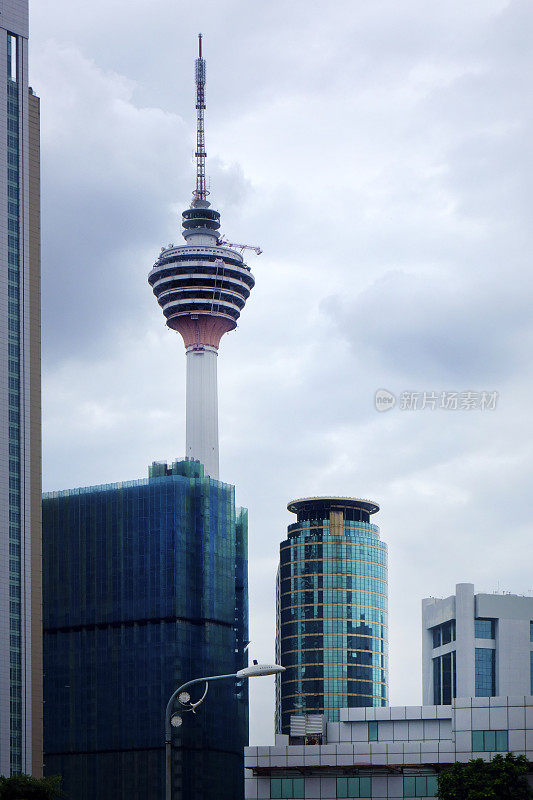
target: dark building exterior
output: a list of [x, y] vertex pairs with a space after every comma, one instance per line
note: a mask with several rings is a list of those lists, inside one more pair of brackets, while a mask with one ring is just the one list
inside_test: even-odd
[[[234, 487], [206, 477], [198, 461], [185, 460], [168, 465], [156, 463], [150, 468], [149, 479], [48, 493], [43, 502], [45, 727], [45, 774], [62, 774], [68, 800], [150, 800], [164, 796], [164, 710], [170, 694], [181, 682], [204, 675], [232, 673], [244, 666], [248, 631], [247, 584], [247, 511], [235, 508]], [[243, 790], [243, 750], [248, 738], [248, 687], [226, 681], [212, 684], [208, 700], [195, 714], [186, 714], [183, 726], [174, 730], [173, 773], [174, 798], [241, 798]]]
[[387, 547], [379, 538], [379, 528], [370, 522], [370, 515], [379, 511], [379, 506], [370, 501], [347, 498], [319, 497], [290, 502], [287, 509], [297, 515], [297, 522], [288, 526], [288, 538], [281, 543], [277, 588], [276, 661], [287, 669], [276, 678], [276, 729], [278, 733], [289, 733], [291, 714], [323, 714], [331, 721], [339, 721], [339, 708], [388, 706], [387, 628]]

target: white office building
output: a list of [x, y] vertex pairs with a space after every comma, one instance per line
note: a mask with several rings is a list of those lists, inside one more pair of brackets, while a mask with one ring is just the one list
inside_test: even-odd
[[291, 716], [290, 735], [277, 734], [274, 746], [245, 748], [245, 800], [292, 799], [321, 800], [325, 798], [428, 798], [436, 796], [439, 772], [457, 762], [467, 762], [475, 757], [490, 760], [499, 753], [523, 754], [533, 763], [533, 598], [506, 594], [475, 594], [473, 584], [458, 584], [454, 596], [443, 599], [428, 598], [423, 601], [423, 706], [380, 708], [345, 708], [340, 710], [340, 721], [327, 722], [321, 715]]
[[474, 584], [462, 583], [457, 585], [455, 594], [443, 599], [427, 598], [422, 601], [422, 620], [423, 704], [450, 704], [455, 697], [483, 697], [529, 695], [533, 694], [533, 598], [509, 594], [474, 594]]
[[455, 699], [451, 705], [375, 708], [341, 709], [339, 722], [326, 722], [322, 716], [291, 717], [291, 736], [278, 734], [274, 746], [245, 748], [245, 800], [294, 799], [318, 800], [337, 798], [372, 798], [378, 800], [393, 798], [430, 798], [436, 796], [438, 773], [456, 762], [467, 762], [473, 758], [491, 759], [498, 753], [524, 754], [533, 762], [533, 696]]

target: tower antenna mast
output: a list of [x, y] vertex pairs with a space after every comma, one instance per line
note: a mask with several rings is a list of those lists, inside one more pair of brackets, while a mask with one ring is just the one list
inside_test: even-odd
[[204, 112], [206, 107], [205, 102], [206, 66], [204, 58], [202, 56], [202, 34], [198, 34], [198, 41], [199, 53], [195, 63], [196, 100], [197, 120], [197, 140], [195, 156], [196, 158], [196, 187], [193, 193], [193, 199], [192, 206], [198, 206], [207, 202], [207, 196], [209, 193], [206, 186], [205, 161], [206, 157], [205, 145]]

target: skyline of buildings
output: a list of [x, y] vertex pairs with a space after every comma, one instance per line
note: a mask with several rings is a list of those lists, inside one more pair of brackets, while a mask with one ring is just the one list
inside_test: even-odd
[[[203, 675], [232, 675], [247, 666], [248, 610], [247, 511], [235, 507], [235, 488], [218, 480], [217, 350], [222, 334], [233, 329], [254, 281], [240, 254], [219, 241], [220, 214], [206, 201], [204, 121], [206, 73], [200, 38], [195, 70], [197, 97], [197, 173], [192, 205], [181, 214], [185, 245], [164, 247], [148, 278], [170, 328], [181, 332], [187, 352], [186, 457], [170, 465], [154, 462], [146, 480], [64, 490], [43, 495], [43, 533], [45, 709], [45, 774], [61, 774], [67, 800], [143, 800], [163, 794], [166, 765], [162, 714], [177, 685]], [[227, 681], [215, 685], [205, 706], [186, 717], [182, 727], [171, 727], [170, 768], [172, 800], [198, 797], [239, 800], [243, 793], [244, 747], [248, 742], [248, 681]]]
[[[496, 587], [498, 579], [501, 586], [526, 592], [531, 585], [520, 562], [510, 552], [507, 560], [497, 555], [498, 569], [483, 559], [473, 561], [476, 564], [476, 574], [460, 574], [450, 565], [453, 550], [445, 543], [447, 525], [443, 516], [449, 517], [448, 524], [461, 532], [467, 561], [474, 548], [479, 554], [485, 541], [490, 540], [490, 553], [501, 552], [496, 536], [501, 524], [498, 515], [493, 513], [505, 493], [507, 480], [518, 491], [520, 485], [512, 475], [516, 461], [509, 460], [500, 469], [495, 483], [496, 450], [521, 444], [511, 433], [504, 444], [501, 424], [512, 403], [518, 402], [520, 389], [507, 388], [495, 363], [494, 383], [499, 382], [502, 406], [490, 421], [479, 414], [449, 414], [428, 412], [413, 414], [392, 412], [378, 421], [370, 408], [366, 414], [366, 407], [373, 401], [369, 389], [381, 385], [376, 376], [390, 376], [382, 359], [387, 343], [372, 336], [380, 332], [384, 337], [391, 326], [398, 332], [396, 313], [405, 307], [404, 296], [399, 288], [398, 304], [383, 307], [379, 281], [380, 265], [416, 273], [418, 266], [408, 259], [410, 247], [431, 262], [425, 275], [450, 268], [461, 248], [464, 248], [464, 261], [458, 261], [458, 273], [467, 281], [470, 273], [466, 263], [473, 264], [474, 240], [477, 245], [482, 237], [471, 237], [454, 209], [470, 209], [477, 207], [473, 187], [470, 194], [461, 179], [461, 166], [468, 166], [467, 122], [464, 123], [465, 142], [455, 138], [460, 118], [454, 113], [465, 98], [460, 96], [462, 83], [450, 76], [450, 90], [446, 92], [451, 125], [440, 128], [440, 135], [431, 140], [443, 158], [426, 171], [425, 167], [432, 154], [423, 147], [418, 151], [422, 162], [413, 158], [413, 150], [402, 150], [402, 168], [416, 184], [414, 193], [393, 192], [388, 209], [382, 208], [390, 187], [389, 179], [397, 172], [376, 169], [376, 158], [368, 158], [368, 117], [360, 93], [366, 80], [352, 68], [357, 63], [353, 53], [344, 47], [347, 34], [338, 29], [331, 33], [335, 39], [324, 43], [324, 66], [334, 63], [334, 42], [338, 53], [346, 53], [347, 61], [342, 63], [343, 73], [353, 82], [354, 92], [345, 97], [349, 138], [345, 183], [350, 184], [354, 205], [358, 209], [369, 208], [362, 197], [361, 184], [376, 186], [372, 179], [355, 180], [353, 156], [359, 152], [372, 176], [379, 175], [386, 185], [380, 185], [378, 195], [373, 195], [378, 207], [371, 219], [379, 219], [383, 235], [379, 237], [368, 236], [367, 216], [363, 219], [358, 212], [356, 229], [352, 231], [353, 250], [347, 242], [347, 232], [352, 226], [350, 213], [345, 217], [346, 225], [340, 225], [341, 215], [337, 209], [338, 229], [330, 211], [341, 196], [325, 185], [326, 172], [334, 173], [317, 155], [317, 143], [312, 134], [296, 139], [304, 145], [292, 159], [296, 171], [295, 180], [286, 183], [288, 193], [283, 195], [279, 187], [279, 174], [288, 161], [286, 145], [291, 139], [295, 119], [283, 118], [288, 138], [281, 139], [273, 110], [263, 101], [262, 80], [254, 89], [253, 82], [245, 79], [247, 71], [233, 64], [241, 65], [245, 55], [251, 68], [256, 58], [242, 53], [236, 55], [236, 61], [216, 57], [218, 62], [211, 61], [211, 53], [223, 53], [223, 48], [233, 37], [223, 24], [225, 44], [206, 29], [210, 64], [216, 64], [221, 84], [231, 86], [231, 75], [242, 76], [242, 102], [230, 103], [229, 96], [213, 107], [212, 122], [226, 132], [223, 143], [217, 137], [219, 156], [227, 143], [232, 150], [220, 170], [211, 165], [213, 188], [217, 188], [215, 207], [222, 211], [228, 231], [231, 219], [233, 231], [248, 231], [243, 241], [263, 241], [263, 234], [258, 235], [259, 212], [264, 213], [270, 222], [264, 226], [269, 262], [263, 272], [256, 268], [249, 260], [261, 290], [253, 297], [253, 305], [241, 320], [251, 336], [232, 335], [224, 339], [224, 352], [228, 357], [225, 396], [228, 410], [221, 413], [221, 434], [223, 425], [231, 442], [221, 455], [222, 477], [237, 484], [241, 503], [253, 498], [257, 635], [253, 635], [257, 646], [267, 649], [273, 637], [273, 616], [263, 599], [269, 597], [270, 587], [259, 573], [268, 558], [271, 564], [281, 537], [280, 532], [286, 528], [284, 507], [290, 496], [324, 493], [351, 494], [354, 491], [379, 499], [384, 510], [381, 514], [389, 542], [397, 550], [392, 575], [392, 589], [397, 579], [416, 587], [416, 570], [421, 577], [418, 592], [396, 597], [398, 626], [392, 646], [397, 655], [391, 687], [396, 702], [403, 702], [399, 687], [405, 686], [409, 700], [419, 702], [417, 684], [419, 683], [414, 654], [408, 652], [404, 658], [402, 639], [416, 640], [418, 622], [418, 594], [429, 595], [432, 587], [427, 585], [431, 575], [439, 572], [453, 581], [472, 578], [486, 592]], [[108, 304], [113, 304], [113, 330], [105, 329], [109, 341], [104, 348], [100, 338], [94, 342], [94, 359], [87, 348], [93, 329], [82, 331], [83, 323], [75, 330], [70, 341], [64, 341], [64, 348], [49, 343], [63, 318], [59, 314], [49, 323], [48, 361], [50, 387], [54, 392], [54, 400], [48, 403], [47, 486], [52, 489], [74, 483], [82, 485], [99, 482], [105, 476], [106, 480], [136, 478], [144, 474], [144, 463], [149, 463], [153, 457], [171, 457], [182, 454], [160, 443], [161, 419], [154, 414], [151, 430], [132, 437], [132, 430], [141, 430], [139, 410], [144, 405], [154, 408], [153, 400], [170, 393], [176, 406], [181, 406], [181, 372], [185, 362], [178, 349], [176, 363], [170, 357], [173, 335], [160, 327], [161, 312], [149, 295], [145, 297], [145, 307], [139, 315], [149, 318], [150, 336], [158, 336], [159, 357], [152, 360], [148, 348], [144, 347], [138, 319], [132, 320], [129, 344], [114, 335], [120, 326], [126, 336], [124, 311], [131, 308], [134, 263], [140, 262], [130, 247], [128, 281], [117, 281], [117, 263], [113, 258], [102, 259], [102, 240], [114, 223], [113, 209], [116, 195], [109, 192], [107, 182], [101, 187], [100, 203], [95, 203], [90, 195], [91, 208], [103, 210], [92, 224], [94, 238], [91, 241], [87, 224], [90, 214], [76, 213], [84, 242], [92, 241], [95, 249], [95, 259], [106, 266], [101, 268], [109, 287], [105, 294]], [[162, 183], [171, 181], [154, 170], [154, 157], [144, 159], [143, 152], [170, 149], [181, 157], [185, 149], [185, 171], [188, 171], [189, 155], [192, 148], [189, 135], [182, 135], [183, 123], [179, 116], [190, 118], [194, 112], [176, 99], [175, 79], [157, 81], [157, 76], [187, 74], [194, 58], [196, 26], [191, 35], [191, 20], [183, 20], [184, 30], [178, 52], [165, 58], [151, 47], [150, 59], [133, 59], [133, 42], [138, 42], [137, 33], [145, 23], [130, 17], [124, 21], [130, 36], [120, 36], [122, 46], [114, 51], [112, 45], [112, 29], [115, 36], [114, 20], [97, 36], [89, 31], [71, 30], [58, 14], [58, 3], [49, 4], [56, 26], [52, 34], [58, 38], [58, 50], [48, 54], [46, 63], [42, 54], [47, 37], [43, 25], [40, 26], [40, 50], [35, 46], [34, 81], [38, 80], [36, 71], [43, 63], [51, 65], [48, 73], [42, 70], [42, 85], [48, 91], [47, 119], [50, 130], [56, 127], [63, 132], [62, 143], [67, 148], [73, 174], [77, 175], [81, 192], [87, 192], [84, 170], [79, 172], [72, 154], [72, 132], [80, 133], [83, 161], [87, 163], [87, 140], [92, 126], [80, 124], [76, 101], [65, 109], [63, 129], [57, 113], [56, 88], [66, 99], [60, 72], [62, 48], [70, 36], [75, 48], [95, 63], [95, 69], [87, 71], [87, 84], [82, 84], [81, 93], [96, 77], [96, 71], [112, 70], [138, 83], [134, 93], [124, 102], [132, 137], [121, 137], [112, 109], [108, 112], [110, 129], [119, 141], [128, 141], [128, 149], [120, 146], [114, 150], [106, 142], [95, 141], [96, 168], [105, 159], [113, 172], [113, 183], [120, 196], [123, 215], [132, 218], [132, 227], [139, 229], [136, 213], [140, 194], [134, 190], [141, 182], [137, 178], [139, 170]], [[415, 374], [405, 372], [405, 351], [402, 349], [402, 330], [397, 338], [396, 360], [399, 373], [394, 378], [399, 389], [432, 389], [440, 378], [445, 389], [464, 388], [467, 389], [485, 388], [478, 373], [472, 373], [469, 355], [470, 330], [474, 334], [484, 329], [473, 317], [471, 328], [466, 329], [450, 308], [448, 330], [457, 332], [457, 338], [449, 340], [450, 348], [456, 345], [457, 360], [450, 351], [440, 329], [436, 337], [441, 346], [435, 347], [435, 339], [427, 339], [427, 325], [413, 335], [415, 349], [421, 346], [428, 359], [416, 359], [418, 368]], [[438, 87], [446, 83], [444, 63], [435, 83], [422, 89], [428, 93], [427, 103], [421, 98], [415, 108], [401, 109], [390, 101], [394, 90], [384, 78], [385, 75], [396, 74], [396, 80], [410, 86], [409, 97], [419, 97], [409, 75], [421, 75], [416, 68], [420, 55], [415, 44], [407, 50], [397, 73], [382, 72], [384, 80], [379, 84], [380, 74], [376, 72], [376, 57], [388, 49], [384, 38], [365, 50], [368, 59], [368, 83], [381, 88], [374, 101], [380, 105], [376, 112], [383, 121], [383, 113], [391, 112], [387, 119], [391, 123], [395, 117], [404, 131], [407, 117], [413, 115], [413, 128], [425, 129], [420, 123], [419, 112], [423, 106], [440, 110], [439, 121], [448, 114], [438, 105]], [[311, 54], [318, 13], [309, 12], [310, 27], [298, 32], [301, 46], [294, 54], [288, 49], [283, 54], [283, 70], [290, 73], [301, 57], [301, 69], [295, 75], [303, 106], [292, 106], [303, 126], [312, 108], [323, 120], [325, 111], [324, 97], [318, 97], [318, 106], [311, 103], [317, 97], [304, 93], [309, 75], [309, 89], [312, 83], [321, 86]], [[258, 467], [262, 482], [252, 494], [247, 484], [252, 414], [244, 409], [242, 427], [238, 428], [234, 410], [250, 373], [250, 396], [258, 404], [258, 416], [264, 423], [257, 427]], [[145, 239], [139, 244], [139, 253], [159, 251], [159, 245], [178, 240], [169, 232], [174, 214], [163, 188], [154, 200], [153, 193], [144, 201], [156, 210], [161, 222], [147, 248]], [[448, 197], [451, 192], [451, 206], [447, 206], [452, 217], [444, 210], [440, 220], [449, 225], [448, 237], [433, 228], [431, 219], [425, 219], [435, 209], [428, 201], [430, 174], [439, 186], [434, 196], [438, 206], [440, 198]], [[261, 173], [252, 157], [252, 136], [258, 134], [255, 111], [264, 116], [265, 139], [272, 132], [270, 153], [265, 154], [265, 167]], [[320, 306], [325, 297], [337, 293], [345, 253], [341, 299], [347, 303], [346, 313], [339, 318], [339, 327], [331, 327], [327, 304], [324, 302], [325, 314]], [[278, 151], [279, 169], [271, 173], [274, 199], [286, 197], [286, 208], [274, 215], [261, 179], [271, 164], [272, 151]], [[119, 466], [104, 466], [101, 478], [94, 464], [105, 451], [103, 441], [109, 435], [111, 447], [123, 461]], [[45, 145], [53, 184], [64, 190], [63, 172], [58, 168], [51, 135]], [[116, 161], [130, 160], [133, 175], [128, 197], [117, 175]], [[97, 282], [100, 274], [87, 253], [83, 261], [88, 270], [83, 270], [77, 263], [70, 268], [73, 283], [92, 272]], [[119, 383], [124, 383], [125, 402], [111, 402], [112, 391], [119, 395], [122, 388], [112, 381], [119, 348], [124, 351]], [[115, 96], [109, 79], [102, 87], [102, 97], [95, 97], [99, 118]], [[274, 97], [272, 87], [279, 73], [270, 68], [273, 58], [260, 62], [265, 65], [264, 84], [267, 97]], [[480, 365], [489, 363], [493, 335], [483, 336], [474, 349], [483, 354], [477, 361]], [[291, 445], [285, 453], [282, 440], [286, 439], [281, 410], [294, 418], [294, 434]], [[428, 296], [433, 290], [414, 276], [411, 289], [416, 293], [418, 286], [424, 296], [417, 307], [420, 312], [428, 308]], [[149, 125], [148, 112], [140, 113], [144, 104], [163, 111], [156, 117], [161, 136]], [[269, 414], [259, 395], [270, 396], [266, 381], [274, 383], [276, 399]], [[486, 499], [488, 511], [486, 530], [481, 534], [483, 524], [476, 527], [476, 508], [481, 510]], [[486, 159], [478, 164], [487, 179], [495, 166], [491, 157], [496, 151], [489, 149]], [[523, 510], [520, 502], [516, 503], [519, 518], [513, 530], [517, 547], [520, 548]], [[137, 119], [143, 127], [144, 151], [135, 148], [134, 130]], [[257, 52], [258, 32], [246, 24], [247, 46]], [[72, 69], [72, 87], [80, 77], [74, 59], [64, 59], [64, 74]], [[279, 81], [280, 107], [289, 111], [287, 83]], [[60, 261], [55, 250], [49, 251], [49, 275], [58, 273]], [[327, 253], [316, 238], [316, 247], [309, 247], [319, 229], [329, 238]], [[265, 298], [268, 297], [273, 313], [271, 327], [263, 324]], [[390, 450], [383, 446], [383, 427], [389, 426], [395, 447]], [[368, 288], [371, 297], [364, 295], [359, 310], [351, 311], [351, 301]], [[68, 403], [58, 390], [62, 375], [72, 388], [68, 391]], [[384, 256], [384, 243], [397, 233], [391, 257]], [[470, 317], [476, 307], [471, 305], [469, 296], [458, 312], [461, 319], [466, 308]], [[265, 379], [259, 374], [259, 380], [254, 380], [254, 364], [265, 363]], [[137, 396], [134, 387], [140, 365], [145, 379]], [[65, 306], [74, 309], [68, 281], [61, 281], [67, 295]], [[435, 264], [442, 242], [454, 249]], [[424, 531], [433, 530], [433, 547], [424, 547]], [[82, 340], [83, 346], [70, 363], [74, 340]], [[32, 19], [36, 28], [43, 12], [34, 4]], [[390, 21], [376, 14], [381, 30], [391, 29]], [[374, 152], [381, 158], [384, 142], [376, 136]], [[420, 431], [429, 437], [427, 450], [420, 451]], [[422, 198], [419, 210], [424, 213], [424, 222], [414, 215], [417, 198]], [[317, 261], [327, 261], [317, 287]], [[93, 366], [96, 355], [106, 351], [102, 368]], [[450, 13], [449, 24], [457, 33], [458, 13]], [[316, 164], [311, 182], [306, 180], [307, 163]], [[291, 330], [284, 333], [284, 342], [279, 334], [284, 320], [288, 320]], [[383, 462], [383, 479], [376, 475], [376, 464], [380, 457]], [[293, 13], [287, 21], [287, 37], [293, 36]], [[66, 186], [65, 205], [73, 207], [69, 185]], [[319, 330], [322, 340], [331, 338], [322, 350], [316, 344]], [[435, 430], [449, 425], [449, 435], [443, 433], [439, 440]], [[411, 517], [409, 526], [408, 511], [414, 502], [419, 512]], [[405, 225], [391, 222], [402, 217], [404, 208], [408, 217]], [[384, 318], [377, 323], [377, 308], [387, 308]], [[291, 277], [285, 279], [280, 271], [284, 260]], [[72, 480], [69, 480], [65, 464], [72, 459]], [[472, 27], [469, 25], [464, 33], [473, 46]], [[418, 238], [421, 227], [427, 234], [424, 247]], [[274, 277], [281, 276], [283, 282], [275, 294]], [[306, 209], [298, 218], [302, 224], [295, 224], [295, 209]], [[178, 170], [171, 165], [167, 171], [179, 181]], [[150, 15], [152, 25], [162, 24], [159, 15]], [[389, 150], [391, 160], [384, 162], [392, 167], [397, 150]], [[214, 140], [209, 149], [210, 158], [218, 154]], [[491, 197], [501, 197], [503, 187], [500, 183]], [[368, 326], [368, 338], [361, 338], [359, 328]], [[160, 215], [159, 209], [165, 205], [169, 210], [167, 219]], [[103, 323], [105, 303], [96, 305]], [[372, 359], [368, 359], [368, 345], [375, 341]], [[443, 592], [442, 582], [434, 581], [434, 591]], [[226, 180], [219, 185], [218, 172], [224, 169]], [[343, 374], [340, 381], [328, 380], [330, 374]], [[145, 447], [148, 437], [153, 436], [155, 448]], [[319, 197], [324, 206], [323, 213], [315, 211]], [[328, 90], [336, 98], [338, 86], [333, 83]], [[475, 97], [467, 106], [475, 117]], [[65, 252], [72, 239], [67, 230], [65, 236]], [[489, 12], [479, 15], [484, 29]], [[304, 425], [311, 432], [309, 438], [301, 437]], [[487, 295], [492, 294], [493, 284], [484, 283]], [[338, 372], [339, 361], [345, 360], [346, 371]], [[265, 36], [271, 41], [271, 26], [266, 24]], [[266, 209], [258, 208], [260, 197], [265, 197]], [[264, 702], [256, 714], [265, 719]], [[289, 296], [295, 315], [287, 314]], [[428, 51], [435, 52], [435, 38], [428, 45]], [[304, 204], [306, 194], [314, 205], [309, 208]], [[87, 447], [83, 451], [79, 439], [87, 438]], [[247, 137], [251, 141], [247, 149], [240, 142]], [[485, 447], [491, 451], [487, 460], [482, 458]], [[360, 106], [360, 112], [354, 122], [353, 109]], [[62, 431], [57, 423], [64, 416], [65, 428]], [[55, 201], [51, 179], [49, 200]], [[356, 15], [348, 13], [349, 24], [352, 26]], [[239, 178], [241, 168], [244, 177], [242, 192]], [[417, 559], [411, 558], [410, 547], [417, 551]], [[145, 292], [142, 274], [139, 292]], [[382, 281], [381, 289], [395, 283]], [[498, 145], [497, 153], [510, 152]], [[457, 326], [449, 326], [450, 319], [457, 320]], [[298, 456], [302, 458], [302, 469], [298, 469]], [[127, 437], [137, 442], [122, 444]], [[214, 25], [214, 19], [205, 20], [206, 25]], [[310, 330], [309, 318], [312, 317], [314, 332]], [[288, 473], [292, 472], [295, 482], [291, 484]], [[487, 75], [478, 77], [480, 82], [486, 82]], [[437, 172], [438, 165], [444, 163], [444, 170]], [[354, 333], [348, 344], [345, 335]], [[435, 486], [440, 483], [443, 491], [437, 492]], [[79, 375], [91, 376], [77, 382]], [[86, 297], [82, 283], [80, 297]], [[301, 409], [301, 415], [294, 414], [294, 408]], [[404, 288], [411, 298], [410, 285]], [[358, 21], [366, 31], [365, 20]], [[184, 189], [178, 195], [187, 199]], [[443, 365], [452, 371], [439, 371]], [[508, 239], [503, 231], [499, 240]], [[153, 385], [149, 396], [146, 385]], [[116, 237], [111, 243], [116, 252]], [[466, 65], [457, 65], [460, 73]], [[230, 165], [236, 163], [236, 175]], [[438, 350], [444, 358], [438, 362]], [[277, 261], [273, 270], [270, 259]], [[136, 362], [130, 352], [137, 352]], [[272, 372], [280, 375], [278, 383]], [[407, 659], [414, 664], [407, 669]], [[482, 201], [480, 212], [487, 208]], [[376, 328], [372, 327], [372, 318], [376, 320]], [[503, 492], [494, 491], [498, 484]], [[354, 391], [357, 382], [360, 386], [357, 393]], [[71, 423], [80, 417], [79, 425]], [[393, 138], [389, 127], [389, 143]], [[236, 137], [240, 128], [244, 135]], [[434, 371], [425, 371], [429, 364]], [[240, 365], [245, 378], [240, 377]], [[242, 468], [237, 458], [241, 454]], [[478, 60], [479, 49], [473, 58]], [[434, 135], [436, 125], [430, 127]], [[339, 339], [334, 339], [334, 334], [339, 333]]]
[[287, 509], [297, 515], [297, 521], [288, 526], [287, 539], [281, 542], [276, 591], [276, 662], [285, 667], [286, 671], [276, 677], [276, 733], [288, 733], [292, 714], [324, 714], [329, 721], [338, 721], [340, 708], [388, 705], [388, 688], [387, 545], [379, 538], [379, 528], [369, 520], [380, 509], [377, 504], [367, 500], [335, 497], [312, 497], [289, 502]]
[[0, 628], [0, 775], [23, 771], [39, 775], [42, 771], [42, 633], [41, 610], [41, 498], [40, 251], [40, 119], [39, 101], [28, 85], [28, 1], [20, 0], [16, 3], [3, 4], [0, 19], [0, 59], [4, 75], [0, 90], [0, 173], [3, 190], [0, 200], [0, 258], [2, 269], [0, 291], [1, 319], [0, 342]]
[[439, 773], [458, 762], [463, 764], [473, 759], [489, 760], [509, 752], [526, 757], [529, 763], [528, 784], [533, 787], [533, 598], [510, 594], [475, 594], [473, 584], [456, 584], [455, 595], [444, 598], [426, 598], [422, 600], [423, 680], [424, 697], [421, 705], [362, 708], [342, 708], [336, 721], [327, 720], [326, 715], [293, 711], [283, 732], [277, 731], [274, 745], [247, 747], [245, 751], [245, 800], [283, 800], [335, 798], [372, 798], [376, 800], [392, 800], [398, 798], [434, 798], [437, 794]]
[[[153, 273], [156, 293], [168, 319], [173, 319], [175, 314], [187, 317], [188, 325], [184, 337], [185, 343], [198, 361], [187, 355], [188, 373], [187, 455], [193, 460], [195, 452], [202, 453], [212, 477], [218, 477], [218, 442], [216, 396], [216, 346], [213, 342], [220, 333], [218, 328], [206, 332], [195, 318], [198, 310], [205, 312], [201, 320], [223, 317], [225, 312], [228, 319], [241, 311], [253, 283], [253, 278], [246, 280], [245, 264], [233, 263], [240, 254], [225, 247], [227, 258], [208, 266], [209, 258], [200, 258], [193, 271], [189, 270], [189, 265], [177, 264], [189, 244], [188, 236], [185, 248], [166, 248], [157, 263], [157, 272]], [[196, 245], [206, 245], [214, 240], [218, 213], [197, 202], [191, 213], [185, 212], [185, 232], [193, 230], [190, 240]], [[444, 698], [444, 675], [452, 675], [455, 662], [451, 650], [439, 653], [439, 680], [441, 684], [440, 699]], [[16, 655], [16, 633], [11, 643], [12, 653]], [[28, 100], [36, 113], [36, 100]], [[495, 682], [495, 670], [493, 666], [490, 681]], [[16, 722], [17, 708], [15, 704], [12, 719]], [[160, 283], [161, 277], [169, 281], [164, 285]], [[450, 676], [449, 686], [457, 682]], [[495, 649], [483, 647], [492, 652], [495, 659]], [[18, 756], [16, 745], [11, 753]], [[443, 641], [441, 635], [441, 645], [451, 644]], [[491, 622], [483, 617], [480, 622]], [[371, 666], [361, 663], [360, 668]], [[39, 636], [33, 638], [35, 645]], [[13, 475], [16, 470], [10, 465]], [[10, 533], [14, 540], [13, 527]], [[37, 458], [31, 462], [37, 465]], [[16, 616], [13, 612], [13, 623]]]

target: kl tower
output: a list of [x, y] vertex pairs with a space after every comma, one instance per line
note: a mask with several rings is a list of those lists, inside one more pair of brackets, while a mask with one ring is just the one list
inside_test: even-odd
[[[211, 478], [218, 479], [219, 463], [217, 377], [217, 359], [220, 340], [225, 333], [234, 329], [255, 282], [250, 270], [244, 262], [242, 252], [249, 246], [232, 244], [220, 239], [220, 213], [210, 207], [207, 196], [205, 165], [206, 156], [204, 127], [206, 68], [202, 52], [202, 34], [199, 38], [199, 55], [195, 62], [197, 126], [196, 163], [196, 186], [191, 204], [182, 214], [184, 245], [163, 248], [148, 278], [169, 327], [182, 335], [186, 351], [186, 457], [200, 461]], [[258, 255], [262, 251], [258, 248], [251, 247]]]

